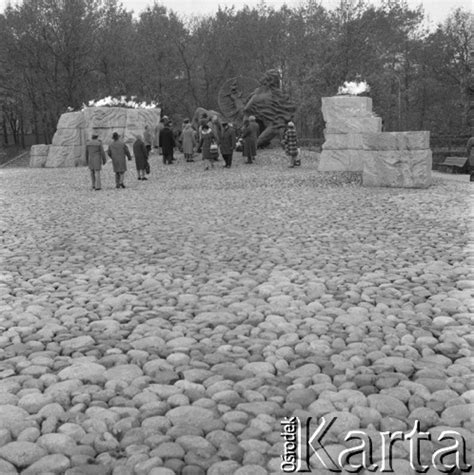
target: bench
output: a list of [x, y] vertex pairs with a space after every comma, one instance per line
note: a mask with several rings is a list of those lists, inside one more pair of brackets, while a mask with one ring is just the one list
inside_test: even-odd
[[440, 163], [439, 166], [443, 167], [443, 170], [446, 166], [446, 171], [450, 171], [453, 173], [468, 173], [468, 158], [464, 156], [465, 157], [453, 156], [445, 158], [444, 162]]

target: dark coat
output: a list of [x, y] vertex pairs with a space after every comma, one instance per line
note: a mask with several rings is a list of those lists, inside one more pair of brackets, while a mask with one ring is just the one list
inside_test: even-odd
[[471, 137], [468, 141], [466, 146], [467, 152], [468, 161], [470, 168], [470, 170], [474, 171], [474, 137]]
[[242, 131], [243, 147], [243, 155], [248, 158], [251, 159], [256, 156], [257, 150], [256, 152], [256, 147], [257, 141], [255, 137], [255, 133], [254, 132], [250, 125], [245, 126]]
[[136, 166], [136, 170], [145, 170], [146, 168], [148, 157], [148, 152], [146, 148], [145, 144], [141, 139], [137, 139], [133, 145], [133, 153], [135, 158]]
[[236, 136], [233, 127], [228, 126], [223, 130], [221, 138], [220, 148], [222, 155], [228, 155], [232, 153], [235, 148], [236, 144]]
[[86, 145], [86, 163], [91, 170], [101, 170], [102, 166], [106, 161], [106, 156], [101, 141], [97, 139], [93, 139], [88, 141]]
[[160, 146], [162, 149], [163, 155], [172, 155], [175, 145], [175, 140], [173, 131], [169, 127], [165, 126], [160, 132], [159, 139]]
[[211, 143], [217, 143], [217, 139], [211, 129], [206, 130], [208, 131], [203, 130], [201, 133], [201, 137], [198, 149], [202, 151], [202, 160], [213, 160], [216, 158], [211, 154], [210, 147]]
[[127, 169], [126, 162], [126, 158], [131, 161], [131, 155], [128, 148], [126, 144], [119, 140], [117, 140], [112, 142], [109, 146], [107, 153], [112, 158], [113, 169], [115, 173], [125, 172]]

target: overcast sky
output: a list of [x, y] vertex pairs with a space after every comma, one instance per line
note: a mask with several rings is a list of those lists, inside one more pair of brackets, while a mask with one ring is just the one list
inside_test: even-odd
[[[225, 7], [235, 6], [238, 10], [245, 5], [254, 6], [259, 4], [261, 0], [173, 0], [171, 1], [159, 1], [158, 3], [167, 7], [183, 16], [203, 15], [212, 14], [217, 11], [218, 6]], [[461, 7], [468, 11], [472, 10], [474, 0], [408, 0], [409, 7], [416, 7], [422, 4], [426, 14], [431, 22], [439, 23], [443, 21], [451, 11], [458, 7]], [[154, 3], [154, 0], [122, 0], [122, 3], [127, 10], [132, 10], [136, 13], [138, 13]], [[285, 4], [293, 8], [305, 2], [300, 0], [266, 0], [265, 2], [268, 6], [272, 6], [278, 8]], [[341, 0], [320, 0], [321, 4], [327, 8], [333, 8], [339, 4]], [[2, 12], [6, 5], [10, 3], [14, 5], [22, 2], [18, 0], [0, 0], [0, 8]], [[380, 0], [372, 0], [371, 3], [375, 4], [380, 3]]]

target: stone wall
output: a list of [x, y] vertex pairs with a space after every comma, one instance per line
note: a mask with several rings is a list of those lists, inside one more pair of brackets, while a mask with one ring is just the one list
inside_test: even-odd
[[117, 131], [133, 154], [132, 145], [137, 135], [143, 135], [146, 124], [153, 131], [157, 128], [160, 118], [160, 109], [131, 109], [120, 107], [90, 107], [78, 112], [63, 113], [58, 121], [57, 130], [50, 145], [36, 145], [31, 148], [30, 157], [30, 167], [75, 167], [85, 165], [85, 144], [91, 137], [93, 133], [97, 134], [107, 150], [108, 145], [112, 142], [112, 134]]
[[413, 187], [428, 187], [431, 183], [432, 156], [429, 143], [429, 131], [413, 132], [381, 132], [381, 119], [372, 113], [372, 101], [369, 97], [347, 96], [336, 96], [322, 99], [322, 112], [326, 122], [325, 137], [319, 167], [319, 171], [345, 171], [362, 172], [362, 181], [364, 186]]

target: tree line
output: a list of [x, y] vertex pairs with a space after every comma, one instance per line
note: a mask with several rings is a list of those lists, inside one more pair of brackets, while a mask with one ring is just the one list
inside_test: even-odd
[[135, 15], [116, 0], [26, 0], [14, 6], [8, 6], [0, 17], [0, 126], [5, 140], [10, 134], [18, 144], [26, 132], [31, 131], [38, 143], [50, 143], [59, 116], [70, 108], [76, 110], [90, 100], [110, 96], [137, 96], [139, 100], [159, 102], [165, 114], [174, 118], [176, 123], [192, 114], [197, 106], [218, 110], [217, 91], [228, 78], [246, 76], [257, 79], [269, 68], [281, 71], [283, 87], [298, 106], [296, 121], [301, 137], [321, 138], [324, 124], [320, 111], [321, 97], [334, 95], [345, 80], [365, 80], [370, 86], [375, 111], [384, 119], [385, 130], [430, 130], [432, 134], [463, 135], [470, 133], [469, 100], [473, 90], [470, 59], [472, 39], [471, 14], [461, 9], [454, 10], [441, 25], [428, 29], [422, 8], [411, 9], [404, 0], [384, 0], [378, 7], [364, 1], [341, 0], [338, 9], [328, 11], [316, 0], [310, 0], [296, 8], [283, 7], [276, 9], [262, 3], [257, 7], [221, 8], [212, 16], [183, 18], [158, 2]]

